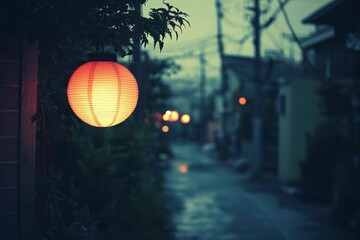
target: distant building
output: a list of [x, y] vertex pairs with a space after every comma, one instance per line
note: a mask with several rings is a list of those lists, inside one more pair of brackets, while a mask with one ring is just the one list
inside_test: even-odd
[[360, 49], [360, 21], [359, 16], [360, 2], [357, 0], [338, 0], [330, 3], [321, 8], [303, 20], [303, 23], [316, 25], [316, 31], [312, 34], [302, 40], [302, 46], [306, 49], [306, 53], [310, 58], [320, 73], [329, 78], [340, 80], [350, 79], [354, 81], [354, 78], [359, 79], [359, 55], [355, 52], [359, 53]]
[[321, 117], [320, 111], [319, 98], [316, 92], [320, 82], [300, 74], [296, 75], [288, 75], [281, 78], [278, 103], [279, 121], [279, 131], [278, 160], [278, 176], [281, 181], [286, 182], [301, 179], [301, 163], [304, 159], [306, 155], [306, 134], [312, 132], [319, 121]]
[[[229, 82], [228, 85], [227, 99], [229, 108], [228, 111], [228, 128], [232, 143], [232, 153], [234, 157], [246, 160], [251, 162], [252, 144], [252, 122], [253, 102], [255, 91], [255, 87], [253, 79], [254, 73], [254, 58], [250, 57], [228, 55], [224, 57], [224, 64], [226, 68]], [[279, 60], [273, 55], [262, 62], [260, 74], [263, 82], [262, 87], [262, 102], [263, 130], [262, 134], [263, 144], [263, 167], [268, 170], [276, 171], [277, 167], [278, 143], [278, 115], [276, 111], [276, 101], [278, 88], [276, 79], [280, 78], [284, 72], [291, 68], [288, 63], [282, 61], [282, 56]], [[239, 101], [240, 96], [246, 98], [246, 105], [240, 105]]]
[[[330, 80], [335, 81], [346, 87], [352, 84], [359, 83], [360, 64], [359, 59], [360, 42], [359, 29], [360, 24], [359, 17], [360, 1], [356, 0], [338, 0], [329, 3], [313, 13], [303, 20], [304, 23], [316, 25], [316, 31], [308, 36], [302, 39], [302, 46], [304, 47], [306, 56], [315, 67], [318, 72], [326, 81]], [[279, 100], [279, 167], [278, 176], [284, 182], [301, 179], [301, 162], [305, 159], [306, 153], [305, 145], [306, 141], [306, 134], [312, 132], [321, 119], [321, 110], [319, 104], [320, 100], [316, 92], [321, 80], [308, 70], [299, 74], [293, 74], [284, 79], [280, 85]]]

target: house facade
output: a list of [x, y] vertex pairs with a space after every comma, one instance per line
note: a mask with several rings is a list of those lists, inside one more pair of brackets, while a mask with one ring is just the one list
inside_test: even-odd
[[321, 111], [324, 111], [324, 106], [320, 106], [320, 97], [316, 92], [321, 84], [328, 82], [334, 82], [349, 94], [359, 86], [359, 52], [360, 48], [359, 33], [359, 16], [356, 9], [360, 9], [358, 0], [336, 0], [322, 7], [304, 19], [303, 23], [316, 25], [316, 31], [301, 40], [302, 45], [304, 49], [304, 54], [317, 71], [317, 75], [304, 65], [306, 70], [302, 73], [293, 77], [285, 79], [280, 83], [279, 102], [279, 167], [278, 176], [282, 181], [287, 182], [301, 179], [301, 166], [306, 154], [306, 135], [313, 132], [314, 128], [321, 121], [322, 117]]
[[310, 78], [299, 75], [301, 77], [294, 77], [282, 78], [284, 81], [280, 85], [278, 102], [279, 124], [278, 163], [278, 176], [281, 181], [288, 182], [301, 179], [301, 163], [304, 159], [306, 154], [306, 134], [312, 132], [320, 120], [321, 118], [319, 100], [320, 102], [319, 96], [315, 93], [320, 83]]
[[[252, 116], [254, 105], [255, 85], [253, 80], [254, 70], [254, 58], [242, 56], [234, 56], [228, 55], [224, 57], [224, 64], [226, 68], [228, 76], [228, 90], [226, 95], [228, 104], [227, 119], [228, 132], [231, 142], [231, 151], [232, 157], [250, 163], [252, 160]], [[276, 172], [277, 166], [278, 125], [277, 122], [278, 116], [276, 112], [276, 98], [278, 90], [276, 79], [280, 77], [283, 70], [287, 68], [287, 63], [278, 59], [265, 59], [261, 62], [260, 73], [262, 81], [262, 115], [263, 121], [262, 138], [263, 152], [262, 169]], [[246, 103], [242, 105], [239, 102], [239, 98], [246, 98]]]

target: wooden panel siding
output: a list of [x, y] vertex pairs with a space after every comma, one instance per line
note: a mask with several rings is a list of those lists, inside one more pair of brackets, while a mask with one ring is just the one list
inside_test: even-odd
[[0, 52], [0, 238], [8, 240], [35, 240], [35, 123], [30, 119], [35, 113], [36, 109], [37, 89], [37, 66], [38, 42], [29, 42], [24, 39], [25, 34], [22, 28], [14, 31], [1, 41]]
[[18, 182], [19, 184], [18, 177], [18, 162], [14, 161], [9, 164], [6, 162], [2, 162], [0, 169], [0, 190], [2, 190], [1, 194], [1, 198], [6, 198], [5, 195], [8, 194], [8, 189], [11, 188], [18, 188]]
[[[1, 74], [0, 79], [0, 83], [4, 86], [2, 87], [11, 86], [18, 87], [20, 86], [21, 74], [21, 67], [20, 60], [14, 60], [10, 59], [6, 60], [6, 56], [4, 56], [4, 52], [1, 48], [0, 51], [0, 70]], [[8, 58], [10, 57], [9, 55]]]
[[18, 112], [19, 103], [20, 99], [19, 93], [20, 93], [18, 85], [8, 85], [4, 84], [0, 89], [0, 112]]
[[8, 215], [0, 215], [0, 223], [1, 229], [2, 239], [7, 240], [19, 239], [18, 219], [18, 215], [16, 214], [12, 214]]
[[[19, 151], [18, 137], [14, 138], [0, 138], [0, 149], [1, 153], [0, 158], [0, 164], [1, 166], [2, 162], [8, 162], [15, 161], [17, 162]], [[4, 149], [6, 149], [7, 150], [3, 152]]]
[[35, 240], [35, 187], [36, 137], [36, 123], [33, 119], [33, 117], [36, 113], [37, 103], [37, 92], [38, 70], [38, 41], [29, 42], [24, 37], [23, 42], [22, 77], [21, 108], [20, 142], [20, 166], [19, 170], [20, 174], [19, 182], [20, 203], [19, 207], [20, 217], [20, 240]]
[[0, 199], [0, 212], [7, 213], [13, 213], [17, 212], [18, 206], [15, 202], [11, 200], [18, 198], [18, 188], [14, 187], [15, 188], [11, 188], [3, 189], [3, 192], [7, 191], [5, 192], [8, 194], [3, 194], [5, 195], [1, 198]]
[[18, 137], [19, 135], [19, 111], [17, 108], [15, 112], [6, 111], [0, 112], [0, 136], [7, 137]]
[[19, 140], [20, 128], [19, 130], [20, 115], [19, 111], [20, 107], [20, 92], [21, 72], [22, 30], [17, 30], [8, 35], [0, 49], [0, 126], [0, 203], [2, 206], [0, 209], [0, 234], [1, 238], [11, 240], [19, 240], [19, 152], [18, 152], [20, 144]]

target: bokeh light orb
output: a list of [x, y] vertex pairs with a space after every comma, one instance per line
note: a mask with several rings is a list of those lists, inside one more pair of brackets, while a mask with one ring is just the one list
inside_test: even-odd
[[179, 117], [179, 113], [177, 111], [173, 110], [174, 111], [171, 111], [170, 117], [170, 121], [173, 122], [174, 122], [178, 121]]
[[164, 121], [169, 121], [170, 117], [170, 115], [164, 114], [162, 118]]
[[240, 105], [245, 105], [247, 101], [248, 100], [244, 97], [240, 97], [239, 100], [238, 99]]
[[181, 164], [178, 168], [180, 173], [184, 174], [188, 173], [189, 169], [187, 165], [185, 164]]
[[180, 121], [184, 124], [188, 124], [189, 123], [191, 119], [189, 115], [187, 114], [185, 114], [181, 116]]
[[169, 132], [169, 127], [165, 125], [165, 126], [162, 127], [162, 132], [166, 133]]

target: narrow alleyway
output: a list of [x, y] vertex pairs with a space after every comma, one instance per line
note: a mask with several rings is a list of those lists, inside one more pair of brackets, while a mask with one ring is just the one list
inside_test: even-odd
[[311, 208], [301, 207], [294, 208], [282, 203], [279, 194], [261, 191], [250, 191], [243, 176], [204, 153], [197, 145], [184, 142], [177, 142], [172, 145], [175, 156], [171, 161], [170, 167], [166, 174], [166, 190], [170, 197], [170, 207], [173, 212], [173, 220], [176, 227], [176, 240], [311, 240], [350, 239], [344, 231], [324, 225], [324, 223], [313, 220], [315, 214], [321, 214], [325, 210], [317, 209], [316, 213]]

